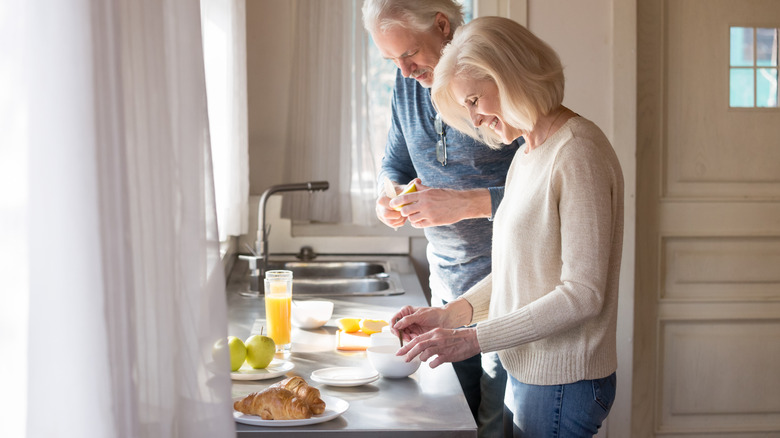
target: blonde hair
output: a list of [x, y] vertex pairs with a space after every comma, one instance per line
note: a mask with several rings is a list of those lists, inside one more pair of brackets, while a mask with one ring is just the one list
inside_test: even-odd
[[443, 120], [452, 127], [485, 143], [492, 148], [500, 148], [502, 144], [500, 137], [490, 129], [475, 129], [469, 116], [468, 110], [455, 100], [449, 85], [454, 78], [478, 81], [489, 80], [497, 86], [500, 107], [505, 124], [530, 133], [540, 116], [548, 114], [562, 103], [564, 95], [564, 80], [563, 68], [557, 53], [547, 44], [517, 22], [503, 17], [482, 17], [473, 20], [456, 31], [450, 44], [444, 50], [433, 74], [432, 99]]
[[464, 23], [463, 6], [452, 0], [365, 0], [362, 9], [364, 28], [370, 32], [378, 31], [383, 32], [394, 27], [398, 27], [423, 32], [430, 30], [435, 25], [434, 19], [439, 12], [443, 13], [448, 19], [450, 23], [451, 32], [453, 32]]

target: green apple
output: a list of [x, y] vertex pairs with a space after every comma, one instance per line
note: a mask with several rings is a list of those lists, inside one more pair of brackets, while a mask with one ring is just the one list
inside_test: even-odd
[[269, 365], [273, 358], [275, 353], [275, 344], [272, 338], [261, 335], [253, 335], [248, 338], [245, 343], [247, 350], [246, 362], [255, 369], [260, 369], [265, 368]]
[[230, 356], [231, 367], [231, 371], [235, 371], [239, 369], [243, 364], [247, 356], [247, 348], [242, 340], [234, 336], [228, 336], [228, 344]]

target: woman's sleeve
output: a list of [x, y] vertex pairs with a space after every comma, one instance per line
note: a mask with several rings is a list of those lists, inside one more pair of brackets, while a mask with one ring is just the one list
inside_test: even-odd
[[491, 273], [473, 286], [461, 296], [471, 304], [473, 311], [471, 324], [485, 320], [488, 318], [489, 308], [492, 289], [492, 275]]

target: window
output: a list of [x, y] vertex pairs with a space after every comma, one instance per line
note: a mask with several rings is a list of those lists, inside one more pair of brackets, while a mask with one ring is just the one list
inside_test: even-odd
[[730, 107], [749, 108], [778, 108], [778, 28], [730, 27], [730, 69], [729, 73]]
[[[238, 236], [248, 232], [248, 205], [249, 187], [247, 111], [247, 97], [244, 91], [247, 87], [245, 45], [246, 37], [244, 8], [239, 1], [201, 0], [203, 50], [213, 174], [219, 237], [224, 246], [229, 236]], [[210, 198], [210, 185], [205, 187]]]

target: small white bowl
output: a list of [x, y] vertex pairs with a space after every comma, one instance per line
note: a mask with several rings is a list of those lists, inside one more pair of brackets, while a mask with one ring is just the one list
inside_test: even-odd
[[419, 356], [414, 358], [411, 362], [405, 362], [404, 356], [395, 356], [400, 347], [393, 345], [379, 345], [369, 347], [366, 351], [369, 362], [380, 375], [387, 378], [402, 378], [407, 377], [417, 371], [421, 363]]
[[334, 305], [332, 301], [318, 300], [310, 300], [308, 301], [294, 301], [292, 308], [292, 320], [295, 325], [304, 329], [315, 329], [320, 327], [327, 323], [332, 316]]

